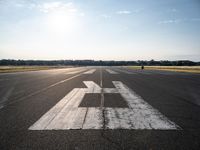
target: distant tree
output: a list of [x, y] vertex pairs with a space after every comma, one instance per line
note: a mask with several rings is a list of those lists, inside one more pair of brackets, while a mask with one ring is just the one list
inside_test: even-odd
[[47, 61], [41, 60], [18, 60], [6, 59], [2, 59], [1, 61], [0, 59], [0, 64], [1, 66], [12, 65], [18, 66], [25, 65], [33, 66], [34, 65], [41, 65], [46, 66], [44, 65], [51, 66], [56, 66], [61, 65], [65, 66], [69, 65], [80, 66], [128, 66], [132, 65], [134, 66], [138, 66], [145, 65], [143, 66], [150, 65], [171, 66], [191, 66], [200, 65], [200, 62], [193, 62], [188, 60], [172, 61], [166, 61], [168, 60], [162, 61], [156, 61], [152, 59], [153, 60], [147, 61], [142, 60], [134, 61], [112, 61], [114, 60], [109, 61], [105, 61], [99, 60], [100, 61], [90, 60], [51, 60]]

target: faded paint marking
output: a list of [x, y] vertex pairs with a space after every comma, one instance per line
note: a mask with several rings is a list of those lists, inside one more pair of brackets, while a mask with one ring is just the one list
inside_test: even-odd
[[107, 72], [111, 74], [119, 74], [119, 73], [114, 71], [110, 69], [106, 69]]
[[[113, 81], [113, 83], [116, 88], [103, 88], [98, 85], [92, 81], [83, 81], [87, 88], [75, 88], [62, 99], [52, 108], [45, 114], [35, 123], [28, 129], [33, 130], [55, 130], [78, 129], [150, 129], [169, 130], [173, 130], [180, 129], [180, 127], [166, 117], [146, 102], [138, 95], [121, 82], [119, 81]], [[86, 108], [78, 107], [86, 93], [102, 93], [100, 94], [109, 93], [119, 93], [126, 101], [129, 107], [127, 108], [111, 108], [105, 107], [102, 109], [103, 106], [99, 107], [90, 107]], [[104, 119], [107, 120], [105, 125]]]

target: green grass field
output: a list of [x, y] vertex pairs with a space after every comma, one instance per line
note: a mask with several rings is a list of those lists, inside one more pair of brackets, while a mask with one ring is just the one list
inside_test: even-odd
[[[196, 73], [200, 73], [200, 66], [144, 66], [144, 69], [149, 70], [163, 70], [168, 71], [181, 72], [185, 72]], [[139, 66], [130, 66], [127, 68], [134, 69], [141, 69], [141, 67]]]

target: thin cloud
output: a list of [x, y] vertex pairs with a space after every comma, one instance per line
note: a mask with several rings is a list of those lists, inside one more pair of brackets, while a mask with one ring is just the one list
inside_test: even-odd
[[18, 7], [23, 7], [26, 6], [22, 3], [16, 3], [15, 6]]
[[65, 11], [70, 12], [74, 13], [72, 12], [77, 12], [77, 10], [74, 6], [73, 3], [69, 2], [70, 3], [56, 2], [45, 2], [47, 3], [39, 4], [38, 7], [41, 12], [47, 13], [55, 11]]
[[200, 20], [200, 18], [192, 18], [188, 19], [184, 18], [185, 19], [175, 19], [167, 20], [159, 21], [158, 24], [175, 24], [187, 22], [199, 22]]
[[159, 21], [158, 24], [176, 24], [181, 22], [183, 20], [177, 19], [173, 19], [175, 20], [167, 20]]
[[116, 14], [131, 14], [131, 11], [125, 10], [119, 10], [121, 11], [117, 11]]

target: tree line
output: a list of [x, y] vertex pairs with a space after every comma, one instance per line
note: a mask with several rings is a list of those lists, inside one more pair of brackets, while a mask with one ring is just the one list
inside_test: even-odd
[[156, 61], [152, 59], [153, 60], [147, 61], [140, 60], [136, 61], [111, 61], [93, 60], [21, 60], [7, 59], [3, 59], [1, 60], [0, 61], [0, 66], [6, 66], [10, 65], [17, 66], [35, 66], [39, 65], [40, 66], [66, 66], [70, 65], [75, 66], [132, 66], [139, 66], [143, 65], [146, 66], [199, 66], [200, 64], [200, 62], [195, 62], [188, 60], [169, 61], [167, 60]]

